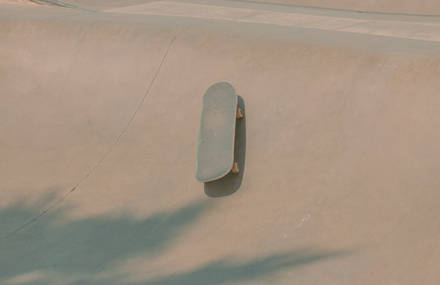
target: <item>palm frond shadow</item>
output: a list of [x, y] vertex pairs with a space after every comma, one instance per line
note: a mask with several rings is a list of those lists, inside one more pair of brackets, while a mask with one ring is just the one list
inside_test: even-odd
[[326, 259], [340, 257], [348, 253], [341, 251], [316, 251], [309, 249], [302, 249], [282, 254], [276, 254], [256, 259], [243, 263], [238, 263], [228, 259], [222, 259], [205, 265], [192, 271], [174, 274], [143, 282], [131, 285], [179, 285], [183, 284], [200, 285], [211, 285], [230, 284], [245, 281], [251, 281], [260, 278], [268, 277], [287, 269], [297, 268], [315, 262], [322, 261]]
[[[46, 203], [37, 203], [33, 207], [26, 203], [16, 203], [0, 210], [0, 235], [4, 236], [0, 241], [0, 284], [8, 284], [8, 280], [36, 272], [54, 272], [59, 276], [79, 276], [68, 284], [111, 285], [145, 285], [210, 284], [215, 285], [250, 280], [280, 272], [286, 269], [302, 266], [314, 262], [344, 255], [344, 252], [329, 252], [304, 249], [282, 254], [276, 254], [242, 263], [229, 258], [220, 259], [189, 271], [151, 278], [137, 283], [130, 282], [129, 276], [114, 277], [110, 279], [95, 278], [101, 273], [111, 271], [128, 259], [138, 257], [154, 259], [167, 252], [171, 246], [178, 242], [178, 237], [192, 225], [210, 208], [211, 203], [206, 200], [202, 202], [194, 202], [173, 211], [159, 212], [141, 220], [128, 214], [92, 217], [67, 222], [63, 222], [66, 216], [66, 208], [50, 211], [36, 222], [20, 231], [5, 237], [5, 234], [15, 227], [21, 222], [39, 214]], [[20, 284], [55, 284], [43, 276]]]

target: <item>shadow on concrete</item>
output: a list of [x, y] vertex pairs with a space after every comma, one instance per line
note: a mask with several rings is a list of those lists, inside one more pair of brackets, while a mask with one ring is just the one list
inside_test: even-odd
[[110, 268], [122, 260], [138, 256], [147, 256], [153, 258], [168, 248], [179, 235], [181, 231], [197, 220], [207, 208], [207, 203], [197, 202], [171, 212], [159, 212], [145, 219], [138, 219], [127, 214], [122, 214], [116, 217], [100, 216], [71, 221], [66, 221], [66, 209], [52, 210], [24, 229], [12, 235], [4, 236], [13, 228], [32, 217], [39, 216], [44, 205], [37, 205], [40, 207], [30, 207], [23, 203], [18, 203], [12, 206], [0, 210], [0, 232], [3, 237], [0, 242], [0, 284], [4, 284], [1, 280], [3, 280], [26, 273], [47, 270], [70, 274], [77, 273], [81, 275], [92, 275]]
[[322, 261], [326, 259], [340, 257], [346, 254], [342, 252], [329, 252], [315, 251], [306, 249], [302, 249], [284, 254], [274, 255], [252, 260], [244, 263], [237, 263], [230, 260], [223, 259], [208, 264], [192, 271], [177, 274], [173, 274], [159, 278], [144, 282], [138, 283], [135, 285], [180, 285], [184, 284], [199, 285], [207, 285], [234, 284], [240, 282], [247, 282], [261, 278], [267, 278], [286, 269], [298, 268], [314, 262]]
[[238, 96], [238, 106], [243, 109], [244, 117], [237, 121], [235, 139], [235, 148], [234, 153], [235, 161], [238, 162], [240, 172], [237, 174], [230, 173], [221, 179], [212, 182], [204, 183], [204, 190], [206, 195], [210, 197], [221, 197], [230, 195], [237, 191], [241, 186], [244, 174], [245, 168], [246, 140], [246, 113], [244, 99], [240, 96]]
[[[167, 254], [171, 256], [170, 247], [175, 245], [183, 231], [187, 231], [209, 208], [209, 202], [195, 202], [173, 211], [158, 212], [143, 220], [127, 214], [93, 217], [70, 221], [66, 217], [66, 209], [62, 208], [48, 212], [37, 221], [22, 230], [0, 240], [0, 284], [46, 284], [129, 285], [217, 285], [256, 280], [260, 278], [268, 278], [287, 269], [291, 270], [312, 263], [342, 256], [347, 253], [340, 251], [320, 251], [305, 249], [238, 262], [233, 258], [218, 259], [191, 270], [163, 275], [152, 277], [139, 281], [133, 281], [130, 274], [120, 267], [132, 258], [149, 259], [153, 260]], [[27, 203], [18, 203], [0, 210], [0, 232], [4, 237], [5, 231], [17, 226], [18, 221], [26, 220], [41, 213], [42, 204], [31, 206]], [[185, 246], [192, 247], [193, 243]]]

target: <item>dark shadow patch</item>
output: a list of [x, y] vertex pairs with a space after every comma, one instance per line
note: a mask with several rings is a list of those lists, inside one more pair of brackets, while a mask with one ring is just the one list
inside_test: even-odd
[[307, 249], [299, 250], [283, 254], [276, 254], [242, 263], [236, 263], [231, 260], [223, 259], [213, 262], [191, 271], [166, 276], [149, 281], [137, 283], [134, 285], [180, 285], [184, 284], [199, 285], [208, 285], [231, 284], [239, 282], [250, 281], [270, 276], [289, 268], [297, 268], [312, 263], [332, 258], [341, 257], [348, 253], [340, 251], [327, 252], [323, 251], [315, 251]]
[[114, 278], [91, 282], [82, 283], [80, 284], [97, 285], [159, 285], [208, 285], [237, 284], [241, 282], [260, 281], [270, 278], [286, 270], [294, 270], [313, 263], [322, 262], [329, 259], [341, 258], [351, 253], [344, 251], [327, 251], [307, 249], [301, 249], [281, 254], [275, 254], [242, 262], [238, 262], [231, 258], [224, 258], [206, 264], [192, 270], [161, 276], [142, 281], [125, 283], [124, 279], [130, 276], [122, 276], [116, 280]]
[[[87, 218], [65, 223], [66, 208], [57, 209], [49, 212], [38, 220], [21, 231], [0, 239], [0, 281], [31, 272], [48, 270], [68, 274], [77, 273], [82, 275], [91, 276], [108, 269], [123, 260], [141, 255], [153, 258], [168, 248], [186, 227], [194, 223], [207, 209], [208, 202], [194, 202], [172, 212], [158, 212], [145, 219], [138, 219], [127, 214], [123, 214], [116, 217], [101, 216]], [[46, 205], [39, 205], [35, 207], [30, 207], [25, 203], [21, 202], [0, 210], [0, 233], [14, 227], [20, 221], [39, 214]]]
[[[198, 218], [205, 215], [212, 203], [206, 201], [191, 203], [173, 211], [158, 212], [146, 218], [136, 218], [128, 214], [92, 217], [71, 221], [66, 220], [66, 207], [49, 212], [35, 223], [21, 231], [0, 240], [0, 283], [4, 284], [9, 280], [40, 272], [33, 280], [25, 281], [21, 279], [20, 284], [57, 284], [65, 278], [69, 284], [103, 285], [219, 285], [268, 280], [278, 274], [318, 262], [343, 257], [350, 253], [346, 251], [332, 251], [308, 249], [301, 249], [243, 261], [227, 257], [221, 258], [186, 271], [179, 271], [164, 275], [133, 282], [129, 272], [120, 272], [120, 265], [136, 257], [155, 259], [165, 254], [171, 255], [171, 248], [182, 234], [197, 222]], [[27, 203], [22, 202], [0, 210], [0, 229], [13, 227], [7, 223], [16, 224], [18, 218], [25, 218], [39, 213], [46, 205], [38, 203], [32, 207]], [[106, 277], [101, 274], [114, 271], [119, 273]], [[195, 244], [189, 243], [184, 246], [192, 248]], [[51, 279], [51, 274], [57, 277], [55, 281]], [[50, 199], [46, 197], [40, 201]]]
[[230, 195], [237, 191], [241, 186], [245, 170], [246, 137], [246, 113], [244, 99], [240, 96], [238, 96], [238, 106], [242, 109], [244, 116], [242, 119], [237, 120], [236, 129], [235, 140], [234, 159], [238, 163], [240, 171], [238, 174], [229, 173], [224, 177], [218, 180], [210, 182], [204, 183], [204, 190], [206, 195], [210, 197], [221, 197]]

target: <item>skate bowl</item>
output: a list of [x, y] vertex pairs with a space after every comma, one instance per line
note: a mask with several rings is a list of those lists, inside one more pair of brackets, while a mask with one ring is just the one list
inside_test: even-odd
[[[183, 284], [438, 284], [440, 280], [440, 221], [439, 217], [440, 121], [440, 17], [403, 5], [391, 5], [391, 10], [372, 5], [363, 14], [341, 1], [315, 1], [318, 8], [304, 7], [301, 1], [153, 1], [40, 1], [0, 4], [0, 211], [0, 284], [178, 285]], [[196, 154], [203, 94], [215, 82], [230, 82], [239, 96], [245, 118], [237, 125], [236, 142], [241, 173], [207, 184], [196, 181]]]
[[343, 10], [372, 13], [385, 14], [430, 15], [440, 15], [440, 2], [433, 0], [423, 0], [419, 1], [403, 0], [369, 0], [363, 1], [341, 0], [253, 0], [256, 2], [276, 4], [301, 6], [306, 7], [312, 7], [324, 9]]

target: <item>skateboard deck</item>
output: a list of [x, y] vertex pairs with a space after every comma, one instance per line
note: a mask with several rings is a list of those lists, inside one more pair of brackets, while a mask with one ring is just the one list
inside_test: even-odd
[[235, 138], [236, 118], [238, 113], [237, 108], [238, 97], [233, 87], [228, 83], [224, 82], [220, 82], [209, 87], [203, 97], [203, 102], [198, 145], [196, 178], [201, 182], [208, 182], [220, 179], [232, 171], [238, 172], [237, 164], [234, 161], [234, 150]]

